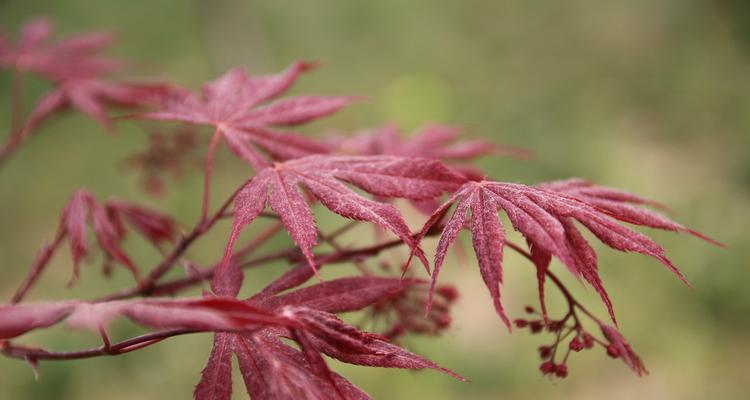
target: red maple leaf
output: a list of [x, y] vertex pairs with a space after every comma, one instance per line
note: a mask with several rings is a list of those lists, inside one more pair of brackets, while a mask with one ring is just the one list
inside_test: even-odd
[[600, 328], [602, 333], [609, 343], [607, 350], [608, 355], [614, 358], [621, 358], [637, 375], [649, 374], [642, 360], [634, 351], [627, 340], [624, 337], [616, 328], [608, 325], [601, 325]]
[[426, 159], [385, 156], [335, 156], [315, 155], [276, 164], [272, 167], [263, 169], [245, 185], [235, 198], [233, 227], [226, 251], [226, 260], [230, 257], [235, 240], [244, 227], [252, 222], [265, 208], [267, 203], [278, 215], [292, 238], [299, 246], [311, 267], [316, 269], [311, 249], [317, 243], [317, 228], [309, 205], [298, 189], [299, 184], [304, 185], [326, 208], [344, 217], [359, 221], [369, 221], [392, 232], [414, 249], [423, 258], [413, 239], [410, 231], [398, 210], [392, 205], [367, 199], [350, 190], [342, 181], [350, 183], [374, 195], [387, 198], [404, 198], [414, 200], [432, 199], [458, 186], [464, 179], [452, 172], [438, 161]]
[[91, 227], [98, 244], [104, 255], [105, 271], [109, 271], [111, 261], [124, 266], [138, 279], [139, 275], [138, 269], [131, 259], [121, 247], [121, 243], [125, 237], [126, 231], [123, 221], [127, 221], [129, 225], [156, 246], [165, 241], [172, 241], [176, 235], [176, 225], [170, 216], [121, 200], [111, 200], [101, 205], [88, 190], [78, 189], [74, 194], [62, 211], [54, 241], [46, 244], [39, 250], [23, 283], [12, 299], [13, 304], [20, 301], [44, 270], [52, 257], [65, 238], [67, 238], [73, 263], [73, 274], [69, 284], [72, 285], [78, 279], [80, 272], [80, 261], [90, 253], [87, 225]]
[[[178, 121], [191, 124], [213, 126], [216, 130], [214, 138], [222, 137], [234, 153], [257, 169], [267, 166], [269, 162], [252, 146], [257, 146], [265, 150], [274, 158], [283, 160], [326, 151], [323, 146], [295, 134], [273, 131], [268, 127], [297, 125], [332, 114], [352, 101], [349, 97], [299, 96], [276, 101], [264, 106], [260, 105], [280, 95], [291, 87], [300, 74], [315, 67], [313, 63], [297, 62], [279, 74], [264, 76], [251, 76], [240, 68], [234, 68], [215, 80], [204, 84], [200, 97], [185, 89], [175, 87], [164, 100], [160, 110], [138, 114], [135, 118]], [[209, 149], [210, 160], [213, 149]]]
[[109, 217], [104, 207], [98, 203], [91, 193], [81, 188], [73, 196], [62, 212], [60, 224], [58, 231], [58, 237], [67, 236], [74, 267], [73, 281], [78, 278], [80, 260], [89, 253], [89, 246], [86, 227], [90, 222], [99, 245], [106, 255], [113, 260], [129, 269], [136, 278], [138, 277], [138, 269], [120, 246], [121, 233], [118, 228]]
[[497, 215], [498, 208], [505, 212], [514, 228], [525, 236], [531, 248], [531, 253], [538, 270], [540, 297], [544, 310], [543, 289], [544, 280], [551, 256], [555, 256], [577, 277], [582, 278], [595, 288], [606, 305], [611, 317], [615, 319], [612, 305], [599, 277], [596, 254], [575, 225], [575, 220], [584, 226], [606, 245], [620, 251], [641, 253], [658, 259], [686, 283], [685, 278], [666, 256], [664, 249], [650, 238], [618, 223], [618, 219], [634, 224], [676, 231], [685, 231], [705, 239], [705, 237], [648, 210], [624, 205], [616, 200], [640, 203], [633, 195], [625, 196], [624, 192], [603, 188], [590, 191], [589, 196], [558, 193], [575, 185], [555, 183], [533, 187], [517, 184], [487, 181], [465, 183], [448, 201], [438, 208], [423, 227], [421, 236], [433, 228], [447, 213], [452, 205], [456, 205], [455, 211], [445, 224], [436, 251], [432, 281], [434, 287], [449, 246], [456, 240], [458, 232], [463, 229], [471, 212], [470, 227], [473, 245], [482, 277], [489, 290], [497, 312], [510, 329], [510, 324], [502, 308], [499, 285], [502, 281], [502, 257], [506, 239], [504, 229]]
[[248, 331], [267, 326], [284, 326], [290, 324], [289, 320], [239, 300], [228, 298], [203, 298], [201, 299], [155, 300], [142, 299], [138, 300], [101, 302], [95, 303], [75, 301], [0, 306], [0, 339], [7, 339], [19, 336], [33, 330], [50, 326], [65, 320], [67, 325], [75, 328], [91, 330], [98, 333], [104, 331], [115, 318], [126, 317], [132, 321], [150, 328], [173, 329], [186, 329], [198, 331]]
[[171, 216], [152, 210], [142, 206], [121, 200], [114, 199], [110, 199], [104, 204], [111, 222], [115, 225], [120, 238], [124, 238], [126, 231], [123, 221], [126, 221], [139, 233], [156, 247], [165, 242], [173, 242], [177, 233], [176, 223]]
[[160, 85], [156, 85], [116, 82], [110, 82], [96, 78], [77, 78], [63, 80], [57, 83], [55, 87], [42, 97], [31, 112], [24, 128], [23, 136], [29, 136], [42, 121], [54, 114], [66, 108], [72, 108], [77, 110], [97, 121], [108, 130], [112, 130], [112, 124], [110, 119], [107, 115], [107, 109], [112, 106], [129, 108], [141, 106], [152, 103], [162, 96], [167, 87]]
[[[6, 39], [0, 37], [0, 67], [12, 68], [17, 72], [12, 90], [15, 99], [20, 99], [21, 91], [22, 73], [31, 72], [53, 81], [53, 88], [42, 96], [34, 108], [23, 126], [13, 124], [10, 138], [3, 151], [6, 155], [12, 152], [34, 133], [39, 124], [53, 115], [65, 109], [70, 108], [80, 111], [100, 123], [108, 130], [112, 130], [112, 124], [107, 115], [107, 109], [113, 106], [130, 108], [140, 106], [156, 100], [164, 90], [164, 86], [104, 81], [101, 77], [122, 67], [124, 63], [96, 55], [112, 42], [112, 35], [108, 33], [98, 32], [73, 36], [54, 42], [50, 40], [52, 24], [44, 18], [37, 18], [24, 25], [17, 45], [13, 45]], [[20, 117], [20, 109], [14, 111]]]
[[[343, 322], [333, 314], [359, 310], [418, 286], [425, 285], [422, 281], [375, 277], [342, 278], [299, 289], [285, 294], [277, 294], [282, 288], [275, 284], [296, 273], [293, 269], [258, 294], [247, 300], [248, 305], [285, 317], [291, 323], [284, 327], [271, 327], [248, 333], [217, 333], [209, 359], [193, 395], [199, 400], [226, 400], [231, 398], [232, 386], [232, 355], [236, 356], [249, 395], [253, 398], [298, 399], [370, 399], [366, 394], [342, 377], [329, 370], [321, 353], [347, 363], [364, 366], [412, 369], [434, 369], [461, 379], [458, 375], [400, 347], [389, 343], [382, 337], [364, 332]], [[225, 296], [236, 296], [240, 287], [235, 281], [226, 286], [222, 284], [225, 280], [215, 277], [212, 283], [213, 289]], [[298, 350], [284, 343], [283, 338], [295, 340], [301, 346]]]
[[0, 67], [7, 68], [12, 68], [20, 72], [31, 72], [54, 81], [73, 78], [86, 78], [113, 71], [121, 66], [121, 62], [97, 56], [99, 52], [106, 48], [112, 41], [112, 34], [104, 32], [95, 32], [72, 36], [54, 42], [50, 40], [53, 28], [52, 23], [45, 18], [36, 18], [29, 21], [22, 27], [17, 44], [15, 46], [6, 38], [0, 36]]
[[184, 176], [188, 168], [200, 166], [202, 159], [197, 154], [199, 142], [194, 127], [180, 127], [170, 133], [157, 131], [150, 132], [146, 148], [128, 156], [124, 162], [125, 166], [138, 174], [141, 187], [151, 196], [158, 197], [166, 193], [166, 178], [176, 181]]
[[392, 155], [438, 159], [445, 162], [460, 162], [469, 161], [482, 156], [493, 155], [507, 155], [519, 157], [525, 157], [529, 155], [529, 151], [508, 146], [500, 145], [481, 139], [457, 141], [465, 133], [461, 127], [431, 124], [425, 126], [412, 135], [406, 135], [399, 128], [392, 124], [387, 124], [378, 128], [366, 130], [353, 136], [341, 139], [334, 139], [334, 144], [338, 151], [349, 154], [366, 155]]
[[[467, 164], [468, 161], [487, 155], [503, 155], [517, 157], [528, 157], [531, 152], [521, 149], [497, 144], [481, 139], [459, 140], [464, 133], [460, 127], [432, 124], [425, 126], [412, 135], [406, 135], [396, 126], [390, 123], [378, 128], [365, 130], [357, 135], [346, 138], [331, 137], [329, 145], [338, 153], [362, 155], [390, 155], [436, 159], [446, 163], [457, 172], [472, 180], [481, 180], [487, 175], [477, 168]], [[431, 215], [434, 210], [440, 205], [437, 201], [412, 201], [415, 208], [427, 215]]]

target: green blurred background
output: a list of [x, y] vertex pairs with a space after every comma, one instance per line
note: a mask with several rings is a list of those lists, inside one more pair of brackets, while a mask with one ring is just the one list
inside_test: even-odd
[[[536, 399], [540, 398], [613, 399], [746, 399], [750, 335], [749, 256], [750, 144], [750, 3], [744, 0], [496, 1], [263, 1], [70, 0], [46, 1], [0, 1], [0, 27], [13, 33], [27, 17], [43, 14], [54, 18], [61, 33], [101, 29], [114, 29], [120, 37], [111, 54], [140, 61], [135, 77], [156, 76], [195, 86], [237, 64], [263, 74], [279, 70], [295, 59], [322, 60], [325, 67], [305, 77], [293, 91], [364, 95], [371, 100], [304, 129], [308, 132], [348, 131], [393, 120], [409, 130], [431, 120], [468, 126], [472, 134], [537, 151], [537, 159], [525, 161], [489, 158], [479, 163], [496, 179], [528, 183], [576, 176], [639, 193], [672, 206], [675, 219], [721, 240], [729, 246], [720, 250], [688, 236], [652, 232], [695, 285], [689, 290], [655, 261], [638, 255], [619, 254], [598, 246], [603, 278], [615, 302], [622, 330], [644, 359], [652, 374], [642, 379], [600, 352], [579, 354], [571, 358], [569, 379], [551, 381], [539, 375], [536, 348], [550, 339], [518, 331], [510, 336], [496, 317], [475, 266], [459, 266], [452, 257], [441, 279], [457, 283], [463, 295], [456, 308], [454, 328], [440, 338], [411, 338], [406, 342], [412, 349], [472, 379], [466, 385], [434, 372], [416, 373], [335, 365], [337, 369], [378, 399]], [[122, 160], [147, 144], [144, 125], [123, 122], [114, 137], [80, 114], [68, 114], [44, 126], [0, 172], [0, 296], [7, 299], [21, 279], [37, 248], [54, 233], [58, 212], [75, 189], [85, 185], [101, 198], [113, 195], [173, 211], [187, 227], [193, 223], [200, 205], [201, 173], [192, 170], [160, 200], [143, 195], [136, 175], [123, 173]], [[39, 382], [22, 362], [0, 358], [0, 399], [144, 399], [189, 398], [210, 349], [209, 335], [178, 338], [123, 357], [42, 364]], [[32, 299], [89, 298], [130, 282], [121, 270], [110, 280], [101, 279], [97, 263], [85, 267], [81, 282], [74, 289], [63, 289], [71, 269], [65, 249], [31, 295]], [[523, 305], [536, 302], [533, 271], [518, 257], [508, 256], [504, 300], [512, 318], [521, 316]], [[92, 334], [58, 330], [30, 335], [25, 341], [65, 349], [98, 345]], [[216, 197], [224, 196], [249, 175], [249, 169], [224, 152], [218, 161]], [[189, 255], [201, 264], [218, 259], [227, 233], [226, 224], [200, 243]], [[133, 239], [127, 246], [143, 266], [152, 265], [159, 257], [147, 244]], [[248, 277], [246, 292], [259, 287], [284, 267], [278, 264]], [[591, 291], [571, 281], [576, 293], [603, 317], [606, 313]], [[9, 110], [9, 73], [0, 75], [0, 109]], [[27, 107], [47, 88], [42, 82], [28, 82]], [[112, 328], [118, 338], [138, 331], [135, 327], [119, 324]], [[323, 228], [338, 227], [342, 220], [321, 214]], [[246, 397], [240, 379], [235, 380], [237, 399]], [[283, 234], [272, 243], [276, 247], [289, 245]]]

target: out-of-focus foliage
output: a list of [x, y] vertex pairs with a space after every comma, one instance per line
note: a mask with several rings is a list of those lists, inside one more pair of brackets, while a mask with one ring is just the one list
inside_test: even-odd
[[[537, 151], [535, 160], [517, 161], [488, 156], [481, 163], [497, 179], [529, 183], [573, 176], [634, 191], [672, 206], [675, 219], [726, 242], [728, 249], [717, 249], [683, 235], [653, 233], [695, 286], [688, 290], [675, 279], [646, 257], [601, 253], [602, 277], [616, 305], [621, 329], [645, 361], [652, 375], [638, 379], [623, 366], [586, 353], [571, 360], [569, 379], [553, 382], [540, 377], [535, 351], [542, 338], [508, 334], [496, 317], [471, 267], [461, 267], [459, 257], [449, 256], [441, 280], [456, 282], [463, 296], [457, 301], [454, 327], [438, 339], [403, 339], [409, 347], [473, 380], [466, 385], [437, 374], [339, 367], [357, 384], [377, 398], [491, 399], [588, 398], [732, 399], [744, 397], [750, 323], [750, 298], [747, 294], [750, 235], [750, 78], [750, 6], [742, 0], [583, 1], [551, 2], [505, 1], [268, 1], [264, 2], [135, 0], [127, 1], [63, 0], [52, 2], [0, 1], [0, 27], [11, 33], [29, 16], [44, 14], [56, 20], [61, 33], [113, 28], [120, 38], [112, 55], [139, 60], [137, 76], [167, 76], [189, 85], [208, 79], [237, 64], [246, 64], [251, 72], [266, 73], [281, 69], [297, 58], [323, 61], [320, 71], [302, 80], [296, 91], [368, 96], [370, 100], [309, 128], [305, 132], [347, 131], [392, 120], [409, 132], [429, 121], [464, 125], [483, 137]], [[0, 253], [2, 261], [1, 295], [9, 299], [41, 243], [54, 234], [54, 218], [76, 187], [87, 186], [101, 199], [114, 195], [176, 211], [185, 222], [192, 223], [200, 203], [201, 174], [190, 170], [157, 201], [142, 194], [138, 175], [128, 174], [125, 158], [147, 146], [149, 122], [124, 122], [114, 136], [104, 135], [98, 124], [73, 114], [42, 128], [0, 172]], [[0, 392], [5, 399], [130, 399], [189, 398], [204, 360], [194, 354], [210, 350], [210, 336], [184, 337], [126, 357], [42, 364], [39, 383], [23, 363], [1, 359]], [[30, 298], [92, 297], [131, 279], [120, 270], [102, 288], [94, 263], [81, 271], [90, 278], [66, 292], [69, 268], [52, 268]], [[522, 258], [509, 255], [506, 266], [505, 305], [511, 319], [536, 299], [533, 270]], [[224, 152], [216, 167], [217, 191], [227, 195], [251, 171]], [[230, 228], [206, 238], [191, 255], [199, 262], [213, 262], [220, 256]], [[96, 336], [50, 334], [47, 342], [63, 348], [97, 345]], [[148, 262], [159, 258], [146, 241], [132, 240], [128, 250]], [[607, 316], [593, 291], [572, 284], [600, 316]], [[10, 76], [0, 76], [0, 110], [9, 110]], [[29, 107], [45, 88], [44, 83], [27, 80]], [[259, 272], [259, 284], [278, 274], [270, 268]], [[8, 111], [0, 111], [3, 133], [8, 125]], [[320, 224], [333, 228], [339, 222], [322, 218]], [[125, 324], [117, 328], [124, 336], [134, 328]], [[421, 222], [416, 212], [410, 221], [414, 229]], [[550, 307], [558, 306], [550, 289]]]

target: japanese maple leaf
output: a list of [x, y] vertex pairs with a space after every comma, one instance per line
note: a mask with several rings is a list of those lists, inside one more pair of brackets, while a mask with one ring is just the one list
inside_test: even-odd
[[[292, 323], [287, 327], [271, 327], [250, 333], [217, 333], [209, 359], [193, 395], [199, 400], [226, 400], [232, 397], [232, 355], [236, 356], [248, 393], [252, 398], [271, 399], [370, 399], [367, 395], [344, 378], [330, 371], [320, 355], [322, 353], [351, 364], [375, 367], [401, 368], [418, 370], [428, 368], [444, 372], [461, 379], [456, 375], [417, 355], [387, 342], [381, 337], [364, 332], [343, 322], [333, 314], [359, 310], [377, 302], [399, 294], [415, 286], [423, 285], [422, 281], [374, 277], [358, 277], [333, 280], [279, 295], [276, 290], [266, 290], [246, 301], [249, 305], [287, 318]], [[240, 287], [235, 283], [223, 287], [216, 278], [212, 286], [222, 295], [235, 296]], [[296, 349], [283, 342], [283, 337], [297, 341], [301, 349]]]
[[89, 254], [91, 245], [88, 240], [87, 225], [91, 227], [98, 244], [105, 257], [105, 265], [107, 272], [111, 262], [125, 266], [137, 280], [139, 276], [137, 267], [121, 246], [126, 231], [124, 221], [156, 246], [165, 241], [171, 241], [176, 235], [176, 224], [169, 216], [122, 200], [111, 200], [101, 205], [88, 190], [78, 189], [62, 211], [54, 240], [41, 248], [35, 258], [24, 282], [15, 294], [12, 301], [18, 303], [45, 269], [55, 252], [67, 237], [73, 264], [73, 274], [69, 284], [71, 285], [78, 279], [80, 272], [80, 261]]
[[150, 195], [157, 197], [166, 193], [166, 180], [176, 181], [183, 177], [189, 167], [198, 167], [202, 158], [197, 155], [198, 142], [195, 129], [191, 127], [176, 128], [173, 133], [157, 132], [150, 132], [148, 144], [146, 148], [127, 157], [124, 163], [127, 168], [139, 174], [139, 180], [143, 189]]
[[62, 212], [60, 224], [58, 231], [58, 236], [67, 236], [74, 265], [74, 280], [78, 278], [80, 261], [89, 253], [89, 244], [87, 238], [86, 227], [90, 220], [94, 233], [100, 247], [108, 257], [129, 269], [137, 279], [139, 270], [119, 245], [121, 236], [116, 224], [113, 224], [104, 207], [96, 201], [92, 194], [84, 189], [80, 189], [73, 196]]
[[106, 48], [112, 42], [112, 34], [103, 32], [95, 32], [72, 36], [54, 42], [50, 40], [53, 28], [52, 24], [47, 18], [35, 18], [26, 23], [22, 28], [18, 41], [15, 46], [6, 38], [0, 36], [0, 68], [13, 68], [21, 72], [32, 72], [54, 81], [72, 78], [86, 78], [113, 71], [121, 66], [121, 62], [97, 56], [99, 52]]
[[638, 206], [649, 206], [662, 209], [668, 209], [661, 204], [628, 192], [616, 189], [595, 185], [585, 180], [575, 178], [565, 180], [553, 181], [535, 186], [538, 188], [552, 191], [573, 197], [592, 205], [617, 219], [639, 225], [677, 232], [685, 232], [722, 247], [722, 244], [696, 231], [670, 220], [663, 215]]
[[[427, 125], [418, 131], [414, 135], [408, 136], [393, 124], [387, 124], [381, 127], [364, 131], [352, 137], [338, 140], [334, 138], [331, 143], [334, 149], [338, 152], [346, 154], [369, 155], [392, 155], [408, 157], [416, 157], [436, 159], [447, 163], [457, 172], [472, 180], [481, 180], [487, 175], [478, 169], [465, 163], [482, 156], [491, 155], [508, 155], [516, 157], [526, 157], [530, 153], [526, 150], [500, 145], [481, 139], [466, 140], [458, 141], [464, 132], [458, 127], [433, 124]], [[439, 206], [439, 202], [433, 201], [413, 202], [414, 207], [429, 216]]]
[[[497, 312], [510, 329], [510, 325], [501, 305], [499, 285], [502, 281], [502, 257], [506, 239], [504, 229], [497, 215], [498, 209], [503, 209], [514, 228], [525, 236], [530, 245], [532, 257], [537, 267], [541, 300], [543, 304], [543, 283], [551, 256], [555, 256], [577, 277], [582, 278], [595, 288], [606, 305], [613, 320], [614, 313], [610, 299], [599, 278], [596, 254], [573, 222], [578, 221], [606, 245], [619, 251], [640, 253], [656, 258], [685, 282], [685, 278], [666, 256], [664, 249], [650, 238], [618, 223], [618, 219], [634, 224], [676, 231], [685, 231], [700, 237], [702, 236], [662, 217], [656, 221], [652, 212], [635, 207], [627, 209], [627, 213], [612, 206], [608, 209], [581, 195], [575, 196], [558, 193], [567, 186], [557, 183], [534, 187], [510, 183], [482, 181], [465, 183], [452, 197], [435, 212], [422, 229], [422, 236], [431, 229], [446, 215], [451, 206], [455, 204], [456, 209], [446, 223], [437, 246], [432, 278], [433, 288], [436, 282], [448, 248], [455, 240], [459, 231], [469, 222], [472, 235], [472, 242], [482, 277], [489, 290]], [[606, 197], [603, 193], [610, 193], [609, 199], [621, 192], [598, 187], [597, 192]], [[471, 216], [470, 222], [467, 215], [470, 210]]]
[[105, 203], [105, 207], [110, 220], [116, 228], [121, 239], [126, 235], [125, 221], [156, 247], [163, 243], [174, 241], [177, 233], [176, 223], [171, 216], [152, 210], [142, 206], [121, 200], [111, 199]]
[[344, 153], [363, 155], [393, 155], [428, 158], [434, 158], [446, 162], [455, 162], [468, 161], [485, 155], [508, 155], [520, 157], [528, 156], [528, 151], [494, 143], [480, 139], [457, 141], [464, 133], [462, 129], [458, 127], [434, 124], [426, 125], [414, 134], [407, 136], [393, 124], [387, 124], [382, 127], [364, 131], [352, 137], [341, 140], [337, 144], [338, 150]]
[[[300, 74], [313, 68], [315, 64], [298, 61], [279, 74], [264, 76], [251, 76], [240, 68], [234, 68], [215, 80], [204, 85], [200, 97], [185, 89], [176, 88], [165, 98], [160, 110], [138, 114], [135, 118], [178, 121], [198, 125], [206, 125], [215, 127], [214, 139], [222, 138], [234, 153], [258, 170], [270, 164], [253, 146], [261, 147], [274, 158], [283, 160], [326, 151], [324, 147], [312, 141], [291, 133], [272, 131], [268, 127], [297, 125], [332, 114], [353, 100], [348, 97], [299, 96], [279, 100], [261, 107], [260, 105], [280, 95], [291, 87]], [[213, 150], [209, 149], [209, 160]]]
[[29, 115], [22, 136], [29, 136], [41, 122], [65, 108], [73, 108], [92, 118], [108, 130], [112, 130], [112, 124], [110, 119], [107, 115], [107, 111], [111, 106], [130, 108], [153, 103], [164, 93], [165, 87], [161, 85], [155, 85], [115, 82], [111, 82], [96, 78], [78, 78], [63, 80], [57, 83], [55, 87], [43, 96]]
[[614, 358], [620, 358], [635, 372], [640, 376], [644, 374], [649, 374], [641, 358], [637, 355], [623, 335], [614, 327], [607, 325], [601, 325], [600, 327], [604, 336], [610, 344], [607, 347], [607, 354]]
[[126, 317], [132, 321], [151, 328], [175, 329], [188, 329], [202, 331], [249, 331], [268, 326], [285, 326], [291, 322], [287, 319], [239, 300], [228, 298], [200, 298], [198, 299], [163, 300], [125, 300], [93, 303], [78, 301], [72, 301], [0, 306], [0, 339], [10, 339], [34, 330], [51, 326], [65, 320], [67, 325], [75, 328], [91, 330], [98, 333], [109, 325], [115, 318]]
[[368, 221], [392, 232], [417, 252], [426, 266], [426, 261], [418, 248], [407, 225], [399, 212], [393, 205], [370, 200], [359, 195], [342, 183], [347, 182], [373, 195], [388, 198], [404, 198], [412, 200], [432, 199], [458, 186], [464, 179], [436, 160], [387, 156], [336, 156], [315, 155], [280, 163], [262, 170], [244, 186], [235, 198], [233, 228], [227, 247], [225, 261], [230, 257], [235, 240], [244, 227], [249, 224], [269, 205], [279, 216], [290, 236], [299, 247], [311, 267], [316, 269], [312, 250], [317, 240], [317, 229], [310, 207], [297, 188], [301, 184], [328, 209], [346, 218], [361, 221]]

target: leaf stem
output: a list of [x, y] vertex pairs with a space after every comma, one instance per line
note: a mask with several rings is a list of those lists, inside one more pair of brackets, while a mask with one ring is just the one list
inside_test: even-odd
[[[599, 319], [574, 298], [570, 291], [558, 277], [547, 268], [546, 276], [556, 285], [572, 308], [577, 308], [598, 324], [603, 325]], [[530, 253], [518, 245], [508, 241], [506, 241], [506, 245], [510, 248], [526, 258], [533, 263], [533, 261]]]
[[219, 140], [221, 137], [221, 132], [218, 127], [211, 138], [209, 145], [205, 162], [204, 173], [203, 199], [201, 213], [199, 220], [199, 225], [205, 222], [210, 208], [210, 195], [212, 171], [214, 156]]
[[4, 342], [0, 343], [0, 350], [5, 356], [13, 358], [36, 361], [39, 360], [72, 360], [90, 358], [101, 356], [113, 356], [123, 354], [150, 346], [170, 337], [201, 332], [197, 330], [179, 329], [148, 333], [115, 343], [105, 344], [100, 347], [76, 351], [60, 352], [52, 351], [41, 348], [30, 347], [18, 345], [14, 345], [9, 342]]
[[178, 259], [192, 244], [197, 239], [213, 227], [216, 222], [219, 221], [226, 210], [231, 204], [234, 198], [245, 185], [240, 185], [214, 214], [211, 218], [198, 222], [192, 230], [186, 235], [182, 237], [172, 250], [158, 265], [154, 267], [145, 280], [141, 282], [135, 290], [135, 294], [146, 294], [152, 290], [156, 282], [172, 268]]
[[11, 84], [11, 116], [9, 134], [6, 142], [0, 150], [0, 167], [14, 153], [22, 141], [24, 130], [21, 125], [23, 111], [23, 73], [14, 69]]

